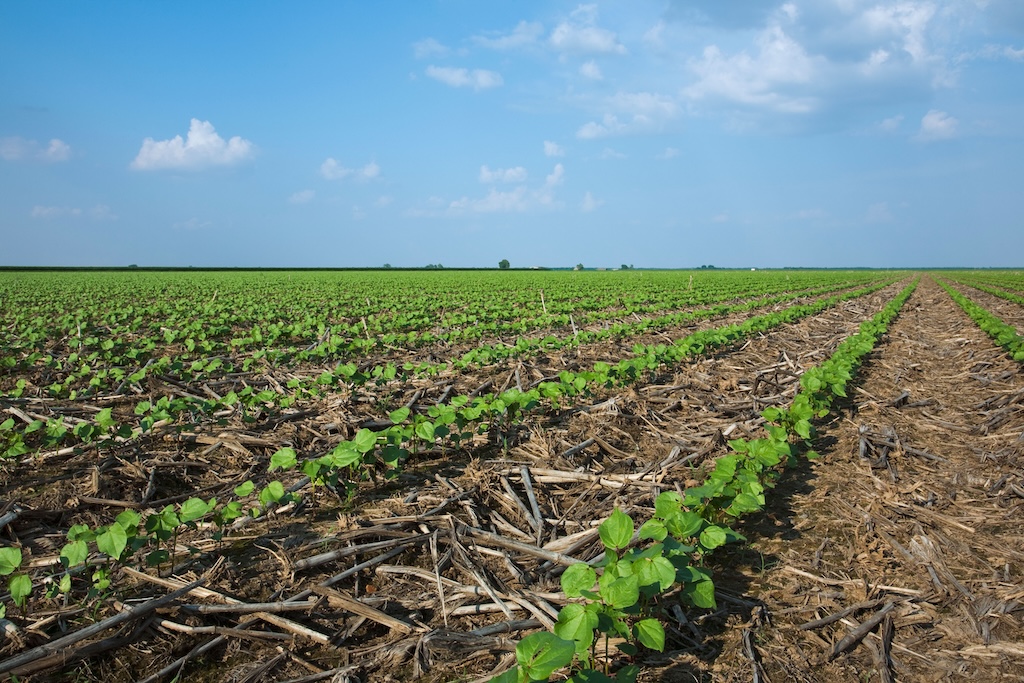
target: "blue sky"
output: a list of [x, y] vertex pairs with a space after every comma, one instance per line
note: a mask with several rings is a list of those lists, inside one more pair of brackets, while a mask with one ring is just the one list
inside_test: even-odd
[[492, 266], [505, 257], [515, 266], [761, 266], [1021, 266], [1024, 259], [1024, 4], [1019, 0], [794, 0], [787, 2], [467, 2], [39, 2], [0, 3], [0, 264], [223, 266]]

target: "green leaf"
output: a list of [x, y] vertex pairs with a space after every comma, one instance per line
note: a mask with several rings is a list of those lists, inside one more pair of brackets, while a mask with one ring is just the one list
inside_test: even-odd
[[560, 578], [561, 587], [568, 597], [579, 597], [584, 590], [591, 590], [598, 579], [596, 573], [587, 563], [578, 563], [570, 566], [563, 572]]
[[604, 602], [615, 609], [623, 609], [636, 604], [639, 600], [639, 581], [636, 575], [617, 578], [600, 586], [600, 594]]
[[699, 542], [702, 547], [708, 550], [714, 549], [726, 543], [726, 531], [722, 527], [714, 526], [709, 526], [702, 531], [699, 537]]
[[634, 530], [633, 520], [616, 507], [611, 516], [600, 525], [599, 534], [606, 548], [616, 550], [624, 548], [630, 543]]
[[760, 501], [754, 496], [748, 493], [739, 493], [736, 497], [726, 511], [730, 515], [739, 517], [742, 514], [760, 510], [762, 506]]
[[497, 676], [491, 678], [487, 683], [518, 683], [519, 679], [520, 668], [517, 666]]
[[681, 541], [692, 537], [699, 533], [706, 522], [701, 516], [691, 511], [684, 511], [669, 517], [666, 521], [666, 526], [670, 534], [676, 539]]
[[662, 541], [667, 537], [668, 531], [664, 522], [658, 519], [652, 518], [643, 523], [639, 531], [639, 538], [644, 540], [651, 539]]
[[655, 501], [655, 513], [657, 517], [664, 519], [673, 514], [679, 512], [681, 508], [682, 498], [678, 492], [674, 491], [665, 491], [658, 496]]
[[105, 430], [117, 423], [112, 417], [112, 408], [104, 408], [96, 416], [95, 420], [98, 425]]
[[11, 547], [0, 548], [0, 575], [8, 575], [14, 572], [20, 567], [22, 560], [22, 553], [20, 548]]
[[407, 419], [410, 413], [410, 409], [407, 407], [403, 407], [389, 413], [389, 419], [395, 424], [401, 424]]
[[291, 447], [286, 447], [280, 449], [271, 456], [269, 471], [272, 472], [276, 469], [288, 470], [295, 466], [297, 459], [296, 452]]
[[197, 498], [190, 498], [181, 504], [181, 508], [179, 514], [179, 518], [182, 523], [187, 523], [200, 519], [208, 513], [212, 506], [201, 499]]
[[82, 564], [86, 561], [88, 553], [88, 547], [85, 541], [80, 540], [76, 540], [65, 544], [60, 553], [61, 564], [66, 568], [76, 567]]
[[433, 423], [429, 421], [424, 421], [416, 425], [415, 432], [420, 439], [430, 442], [434, 441], [435, 435], [435, 428]]
[[243, 497], [247, 496], [252, 493], [255, 487], [254, 483], [250, 480], [248, 480], [243, 483], [234, 489], [234, 494], [239, 497]]
[[259, 496], [260, 503], [265, 506], [283, 499], [285, 493], [283, 485], [280, 481], [272, 481], [262, 490]]
[[26, 574], [19, 574], [12, 577], [9, 582], [9, 591], [15, 604], [20, 607], [25, 605], [27, 597], [31, 594], [32, 588], [32, 583], [30, 577]]
[[684, 597], [695, 607], [713, 609], [717, 607], [714, 590], [714, 584], [712, 580], [708, 579], [686, 584], [683, 590]]
[[115, 522], [124, 529], [127, 535], [131, 536], [136, 534], [142, 516], [134, 510], [127, 509], [123, 511], [115, 517]]
[[569, 603], [559, 612], [557, 621], [553, 628], [554, 633], [565, 640], [574, 641], [577, 653], [584, 653], [594, 641], [594, 631], [598, 626], [599, 619], [596, 613], [586, 609], [583, 605], [576, 603]]
[[359, 453], [364, 454], [370, 451], [375, 447], [377, 439], [377, 433], [365, 428], [359, 430], [354, 437], [353, 442], [356, 449]]
[[660, 652], [664, 650], [665, 638], [665, 633], [663, 625], [656, 619], [651, 618], [639, 621], [633, 627], [633, 632], [637, 639], [646, 647]]
[[575, 653], [575, 644], [551, 633], [542, 631], [530, 635], [520, 641], [516, 648], [516, 658], [528, 681], [547, 681], [555, 671], [572, 663]]
[[667, 591], [675, 582], [676, 569], [669, 559], [661, 555], [650, 558], [644, 558], [634, 563], [633, 570], [638, 577], [640, 586], [648, 586], [657, 585], [662, 592]]
[[127, 536], [125, 531], [119, 524], [113, 524], [97, 535], [96, 542], [98, 550], [115, 559], [119, 558], [127, 544]]

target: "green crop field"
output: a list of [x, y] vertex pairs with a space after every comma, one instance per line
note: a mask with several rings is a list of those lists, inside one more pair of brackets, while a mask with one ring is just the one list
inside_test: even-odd
[[[784, 469], [816, 457], [816, 426], [849, 397], [848, 385], [918, 286], [919, 274], [869, 271], [628, 271], [614, 272], [281, 272], [0, 272], [0, 527], [17, 531], [0, 539], [0, 569], [7, 591], [0, 610], [10, 638], [0, 675], [48, 675], [82, 661], [112, 679], [167, 680], [185, 670], [218, 679], [233, 663], [189, 653], [190, 648], [238, 635], [258, 660], [273, 661], [275, 638], [300, 642], [307, 670], [356, 672], [380, 681], [389, 671], [448, 677], [464, 670], [448, 651], [457, 643], [477, 660], [463, 671], [506, 683], [575, 672], [576, 680], [632, 680], [657, 653], [680, 646], [679, 614], [709, 614], [722, 604], [711, 557], [744, 539], [739, 520], [762, 511]], [[969, 284], [1020, 305], [1024, 279], [1007, 273], [948, 273], [941, 284], [1013, 358], [1024, 361], [1020, 332], [959, 292]], [[144, 625], [145, 656], [112, 640], [119, 664], [97, 661], [90, 625], [102, 632], [133, 621]], [[168, 611], [153, 592], [174, 591], [177, 606]], [[744, 360], [756, 345], [771, 361]], [[62, 641], [60, 663], [47, 647]]]

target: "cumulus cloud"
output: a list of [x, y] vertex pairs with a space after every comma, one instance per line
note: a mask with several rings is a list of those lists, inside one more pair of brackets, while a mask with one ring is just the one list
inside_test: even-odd
[[16, 136], [0, 138], [0, 158], [9, 161], [33, 160], [47, 162], [61, 162], [68, 161], [72, 155], [72, 148], [62, 140], [55, 138], [51, 139], [44, 148], [37, 140], [26, 139]]
[[537, 22], [520, 21], [510, 33], [473, 36], [473, 42], [481, 46], [497, 50], [507, 50], [525, 47], [536, 43], [542, 35], [544, 31], [543, 25]]
[[469, 87], [476, 91], [500, 86], [504, 83], [500, 74], [490, 70], [447, 67], [441, 67], [430, 65], [425, 72], [427, 76], [452, 87]]
[[582, 64], [579, 69], [579, 73], [586, 78], [591, 80], [598, 81], [603, 80], [603, 74], [599, 66], [592, 59]]
[[547, 175], [545, 181], [545, 187], [552, 188], [562, 183], [564, 179], [564, 167], [561, 163], [557, 163], [553, 169], [551, 174]]
[[579, 139], [593, 139], [617, 135], [643, 133], [660, 131], [666, 123], [677, 116], [679, 112], [679, 106], [673, 98], [658, 93], [644, 92], [619, 92], [603, 101], [603, 106], [610, 111], [604, 114], [601, 120], [588, 122], [578, 129], [576, 134]]
[[233, 165], [251, 159], [255, 152], [255, 147], [251, 141], [235, 136], [225, 141], [217, 132], [210, 122], [193, 118], [190, 123], [190, 127], [185, 139], [178, 135], [168, 140], [157, 141], [152, 138], [145, 139], [139, 152], [130, 167], [136, 170], [150, 170], [173, 169], [197, 170], [213, 166], [224, 166]]
[[604, 201], [594, 197], [590, 191], [587, 191], [584, 196], [580, 204], [581, 211], [586, 212], [591, 212], [604, 204]]
[[488, 165], [481, 166], [479, 178], [481, 183], [490, 184], [502, 182], [507, 183], [523, 183], [527, 178], [527, 171], [524, 167], [520, 166], [507, 169], [489, 169]]
[[666, 160], [674, 158], [680, 155], [680, 151], [678, 148], [670, 147], [666, 147], [663, 151], [658, 154], [656, 158], [662, 160]]
[[883, 131], [888, 132], [892, 132], [898, 129], [904, 119], [904, 115], [897, 115], [885, 119], [879, 123], [879, 128]]
[[503, 192], [492, 188], [484, 198], [474, 199], [466, 197], [451, 202], [448, 208], [450, 213], [463, 213], [469, 211], [479, 213], [512, 212], [523, 212], [530, 206], [526, 186], [518, 186], [512, 190]]
[[591, 53], [616, 54], [624, 54], [628, 51], [619, 41], [615, 32], [597, 26], [597, 4], [581, 5], [570, 14], [569, 18], [558, 24], [549, 36], [549, 43], [559, 52], [585, 54]]
[[945, 112], [934, 110], [929, 110], [922, 119], [919, 131], [915, 139], [923, 142], [950, 139], [957, 135], [958, 120]]
[[598, 158], [608, 160], [619, 160], [627, 158], [626, 154], [609, 147], [605, 147], [602, 151]]
[[808, 92], [807, 87], [815, 82], [823, 66], [823, 60], [812, 56], [777, 24], [762, 31], [756, 42], [757, 52], [753, 55], [743, 51], [728, 56], [716, 45], [709, 45], [703, 51], [701, 58], [690, 61], [689, 68], [697, 76], [697, 81], [683, 90], [684, 95], [693, 100], [718, 99], [740, 104], [764, 107], [786, 113], [807, 113], [817, 108], [819, 104], [817, 97]]
[[309, 202], [315, 197], [315, 191], [311, 189], [304, 189], [293, 193], [288, 197], [288, 202], [292, 204], [304, 204]]
[[328, 157], [320, 166], [320, 172], [321, 176], [328, 180], [342, 180], [346, 178], [351, 177], [362, 180], [369, 180], [378, 177], [380, 173], [380, 169], [379, 165], [372, 161], [368, 163], [361, 168], [355, 169], [345, 167], [332, 157]]
[[554, 142], [545, 140], [543, 144], [544, 154], [549, 157], [559, 157], [564, 156], [565, 153], [563, 147]]

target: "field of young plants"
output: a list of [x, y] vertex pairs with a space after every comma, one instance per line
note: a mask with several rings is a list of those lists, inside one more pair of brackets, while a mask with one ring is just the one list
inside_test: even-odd
[[1024, 668], [1024, 337], [1024, 276], [1019, 272], [731, 271], [501, 272], [352, 272], [0, 272], [0, 680], [213, 681], [709, 681], [1018, 680]]

